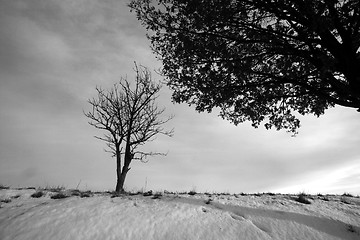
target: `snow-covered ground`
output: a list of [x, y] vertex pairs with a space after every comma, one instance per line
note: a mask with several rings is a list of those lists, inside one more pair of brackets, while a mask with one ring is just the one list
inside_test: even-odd
[[[360, 198], [347, 196], [313, 196], [309, 199], [312, 204], [305, 204], [295, 201], [296, 195], [244, 195], [196, 194], [192, 196], [185, 194], [164, 194], [155, 200], [153, 196], [133, 195], [122, 195], [118, 197], [112, 197], [110, 193], [92, 193], [90, 197], [71, 196], [63, 199], [50, 199], [55, 193], [46, 191], [44, 196], [36, 198], [30, 196], [37, 191], [33, 189], [18, 190], [12, 189], [1, 189], [0, 194], [1, 205], [0, 210], [0, 240], [8, 240], [23, 239], [29, 240], [82, 239], [97, 240], [120, 239], [143, 240], [152, 239], [156, 240], [187, 239], [285, 239], [322, 239], [326, 240], [337, 239], [360, 239]], [[75, 195], [68, 191], [66, 195]]]

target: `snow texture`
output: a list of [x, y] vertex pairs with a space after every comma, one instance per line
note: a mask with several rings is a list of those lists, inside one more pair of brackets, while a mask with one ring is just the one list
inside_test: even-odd
[[185, 194], [164, 194], [155, 200], [153, 196], [133, 195], [122, 195], [112, 198], [110, 193], [96, 193], [89, 197], [71, 196], [61, 199], [50, 199], [57, 193], [45, 192], [44, 196], [37, 198], [30, 197], [36, 190], [25, 190], [3, 189], [0, 193], [1, 206], [0, 211], [0, 240], [7, 240], [54, 240], [95, 239], [108, 240], [113, 239], [136, 240], [207, 239], [229, 239], [322, 239], [326, 240], [339, 239], [360, 240], [360, 198], [346, 196], [312, 196], [310, 200], [311, 204], [303, 204], [296, 201], [296, 195], [271, 195], [267, 194], [253, 195], [199, 194], [192, 196]]

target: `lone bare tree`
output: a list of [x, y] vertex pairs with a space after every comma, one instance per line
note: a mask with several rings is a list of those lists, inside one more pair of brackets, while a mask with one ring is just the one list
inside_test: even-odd
[[160, 118], [166, 108], [159, 108], [156, 103], [156, 99], [161, 88], [161, 84], [152, 81], [150, 72], [144, 67], [139, 67], [135, 64], [136, 77], [133, 86], [127, 79], [123, 78], [108, 91], [96, 86], [97, 97], [88, 100], [93, 110], [83, 114], [90, 119], [89, 124], [98, 129], [104, 130], [104, 135], [100, 137], [95, 135], [95, 137], [106, 142], [108, 149], [107, 151], [113, 154], [116, 159], [117, 168], [116, 169], [117, 177], [116, 192], [123, 192], [125, 179], [130, 167], [132, 160], [139, 160], [146, 163], [148, 156], [159, 155], [166, 155], [158, 152], [148, 152], [142, 151], [140, 147], [150, 141], [154, 140], [155, 135], [160, 134], [172, 136], [173, 130], [168, 131], [161, 127], [173, 117], [171, 116], [165, 119]]

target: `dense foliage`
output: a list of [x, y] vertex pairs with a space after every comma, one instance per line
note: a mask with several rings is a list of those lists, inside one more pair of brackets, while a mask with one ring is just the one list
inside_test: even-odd
[[300, 123], [295, 113], [321, 115], [327, 108], [337, 105], [360, 109], [360, 5], [359, 0], [204, 0], [133, 0], [129, 5], [143, 25], [147, 28], [153, 50], [163, 62], [163, 74], [167, 77], [167, 81], [173, 92], [173, 101], [178, 102], [185, 102], [196, 106], [197, 111], [209, 111], [218, 106], [221, 110], [220, 115], [236, 124], [249, 120], [256, 128], [263, 121], [266, 128], [286, 129], [295, 133]]

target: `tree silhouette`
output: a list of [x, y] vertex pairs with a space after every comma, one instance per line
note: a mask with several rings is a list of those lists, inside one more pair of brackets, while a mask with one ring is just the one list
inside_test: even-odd
[[165, 119], [160, 118], [166, 108], [160, 108], [156, 105], [156, 101], [161, 85], [152, 81], [150, 73], [145, 67], [135, 67], [136, 76], [133, 87], [127, 79], [121, 78], [120, 82], [114, 85], [111, 89], [107, 90], [97, 87], [97, 97], [87, 100], [92, 107], [92, 111], [83, 114], [90, 119], [89, 124], [105, 132], [103, 136], [96, 136], [96, 138], [106, 142], [109, 151], [116, 159], [117, 166], [116, 170], [117, 176], [116, 192], [120, 192], [124, 191], [124, 184], [126, 176], [129, 170], [132, 160], [139, 160], [146, 163], [148, 156], [159, 155], [164, 155], [163, 153], [155, 152], [145, 152], [141, 150], [141, 146], [154, 139], [157, 134], [163, 134], [168, 136], [172, 136], [173, 130], [168, 131], [164, 130], [162, 126], [172, 118], [172, 116]]
[[220, 115], [236, 124], [249, 120], [255, 128], [263, 122], [266, 128], [286, 129], [295, 133], [300, 125], [297, 114], [313, 114], [319, 117], [327, 108], [339, 105], [360, 110], [360, 5], [358, 0], [201, 0], [132, 0], [129, 5], [143, 25], [147, 28], [153, 50], [163, 62], [162, 72], [167, 78], [168, 84], [173, 90], [173, 101], [178, 102], [186, 102], [195, 106], [198, 111], [210, 111], [216, 107], [221, 109]]

